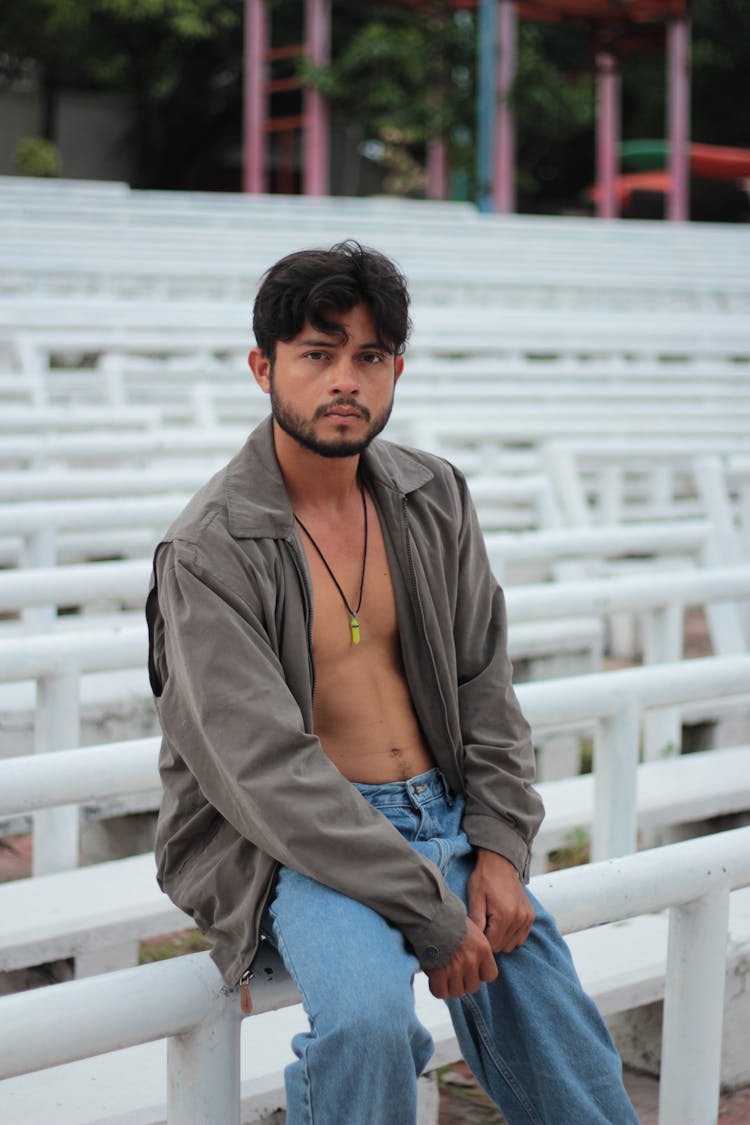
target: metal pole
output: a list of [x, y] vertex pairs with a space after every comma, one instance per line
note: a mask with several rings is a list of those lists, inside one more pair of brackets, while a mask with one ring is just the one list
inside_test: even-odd
[[662, 1039], [659, 1109], [659, 1125], [703, 1125], [716, 1120], [720, 1081], [727, 936], [729, 917], [729, 887], [724, 881], [694, 901], [671, 909], [670, 916]]
[[266, 53], [269, 32], [266, 0], [245, 0], [243, 96], [244, 100], [243, 147], [243, 191], [250, 193], [261, 193], [267, 190], [265, 119], [267, 115], [267, 99], [264, 89], [266, 81]]
[[240, 1086], [240, 1005], [238, 995], [225, 987], [221, 990], [215, 1010], [203, 1021], [187, 1033], [169, 1038], [167, 1042], [168, 1089], [167, 1102], [167, 1125], [240, 1125], [241, 1111]]
[[493, 208], [493, 137], [495, 85], [495, 0], [480, 0], [477, 47], [477, 204], [480, 212], [490, 212]]
[[626, 701], [621, 711], [613, 717], [603, 720], [596, 735], [594, 774], [594, 818], [592, 828], [592, 860], [597, 861], [625, 855], [635, 851], [637, 844], [637, 772], [639, 745], [639, 714], [637, 701]]
[[505, 214], [514, 212], [516, 207], [515, 186], [515, 126], [513, 109], [510, 101], [517, 68], [517, 15], [514, 0], [498, 0], [498, 46], [499, 58], [496, 113], [495, 122], [496, 134], [495, 157], [495, 210]]
[[[304, 94], [304, 108], [306, 121], [304, 136], [304, 163], [303, 176], [304, 194], [314, 196], [327, 195], [329, 188], [329, 119], [327, 102], [317, 89], [307, 87]], [[330, 60], [330, 0], [306, 0], [305, 9], [307, 55], [314, 66], [325, 66]]]
[[668, 218], [672, 221], [685, 221], [689, 219], [689, 167], [690, 163], [689, 144], [690, 120], [690, 27], [687, 16], [674, 19], [669, 23], [667, 32], [668, 80], [668, 114], [669, 168], [671, 186], [668, 203]]
[[616, 58], [608, 52], [601, 52], [597, 57], [597, 172], [598, 188], [597, 213], [600, 218], [611, 219], [618, 217], [619, 209], [616, 188], [618, 165], [620, 83]]
[[444, 141], [440, 136], [429, 140], [427, 151], [427, 194], [430, 199], [443, 200], [447, 198], [448, 190], [447, 148]]
[[[42, 678], [37, 683], [37, 697], [35, 723], [35, 753], [44, 753], [73, 748], [80, 744], [79, 672], [74, 672]], [[33, 857], [32, 866], [34, 875], [46, 874], [75, 868], [78, 864], [78, 809], [76, 805], [66, 805], [34, 812]]]
[[[653, 664], [679, 661], [682, 657], [684, 612], [683, 604], [674, 603], [651, 609], [643, 615], [644, 663], [649, 665]], [[643, 756], [645, 761], [653, 761], [669, 756], [679, 755], [681, 744], [681, 718], [679, 708], [660, 708], [646, 714], [644, 718], [644, 737]]]
[[[57, 560], [57, 527], [52, 523], [32, 531], [27, 540], [27, 566], [36, 568], [56, 566]], [[57, 608], [53, 603], [24, 609], [22, 616], [26, 631], [30, 633], [52, 632], [57, 626]]]

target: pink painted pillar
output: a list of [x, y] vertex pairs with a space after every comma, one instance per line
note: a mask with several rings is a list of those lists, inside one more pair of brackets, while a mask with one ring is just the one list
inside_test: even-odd
[[498, 31], [497, 106], [495, 118], [493, 196], [494, 210], [501, 213], [512, 213], [516, 207], [515, 184], [515, 133], [514, 114], [509, 100], [517, 68], [517, 13], [513, 0], [498, 0]]
[[597, 182], [598, 188], [597, 213], [600, 218], [615, 219], [619, 213], [616, 181], [619, 167], [618, 150], [620, 135], [620, 79], [616, 59], [608, 51], [597, 54]]
[[[308, 88], [304, 95], [304, 112], [306, 120], [303, 154], [303, 190], [306, 195], [319, 196], [328, 194], [329, 188], [329, 116], [326, 101], [318, 91]], [[311, 62], [317, 66], [328, 64], [330, 57], [330, 0], [305, 0], [306, 53]]]
[[245, 0], [244, 42], [243, 107], [243, 191], [247, 193], [261, 193], [267, 191], [267, 142], [264, 124], [267, 114], [267, 96], [265, 92], [267, 77], [266, 53], [269, 39], [269, 26], [266, 0]]
[[667, 31], [668, 83], [668, 118], [667, 127], [669, 147], [669, 169], [671, 186], [666, 217], [673, 221], [685, 221], [689, 219], [689, 171], [690, 161], [689, 144], [690, 122], [690, 27], [688, 17], [684, 16], [673, 20], [669, 23]]
[[445, 143], [441, 137], [430, 139], [427, 149], [427, 195], [429, 199], [444, 200], [448, 195], [448, 174], [447, 151]]

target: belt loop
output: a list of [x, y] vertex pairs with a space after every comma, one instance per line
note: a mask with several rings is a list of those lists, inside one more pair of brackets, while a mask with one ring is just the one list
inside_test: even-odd
[[452, 808], [455, 801], [455, 798], [449, 786], [446, 777], [440, 769], [438, 772], [442, 785], [447, 805]]

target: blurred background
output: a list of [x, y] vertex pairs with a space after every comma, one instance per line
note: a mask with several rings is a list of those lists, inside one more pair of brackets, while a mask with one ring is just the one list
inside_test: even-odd
[[[5, 0], [0, 11], [0, 172], [125, 181], [136, 188], [227, 191], [242, 189], [244, 0]], [[301, 114], [305, 88], [316, 87], [326, 98], [330, 114], [330, 194], [424, 196], [428, 145], [437, 135], [444, 139], [449, 167], [446, 195], [468, 201], [477, 196], [477, 75], [479, 6], [447, 2], [385, 4], [332, 0], [329, 65], [314, 67], [296, 47], [305, 40], [303, 0], [268, 0], [270, 48], [268, 116], [289, 122]], [[643, 140], [665, 137], [666, 70], [664, 21], [648, 24], [636, 40], [626, 38], [615, 20], [603, 29], [588, 18], [524, 18], [523, 4], [518, 29], [518, 66], [511, 96], [516, 125], [517, 211], [587, 214], [594, 208], [596, 101], [595, 57], [605, 48], [621, 59], [621, 171], [658, 171], [665, 161], [663, 144], [644, 149]], [[750, 99], [746, 96], [750, 62], [750, 4], [745, 0], [696, 0], [691, 5], [691, 140], [701, 145], [750, 146]], [[746, 221], [750, 216], [745, 180], [692, 177], [691, 218]], [[302, 146], [293, 129], [269, 132], [269, 190], [285, 194], [302, 191]], [[653, 218], [660, 214], [661, 194], [646, 190], [620, 196], [621, 213]]]

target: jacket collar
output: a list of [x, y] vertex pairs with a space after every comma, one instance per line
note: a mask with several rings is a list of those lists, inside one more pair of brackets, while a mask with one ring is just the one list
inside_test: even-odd
[[[289, 538], [294, 532], [294, 518], [276, 456], [273, 439], [272, 420], [270, 414], [250, 435], [243, 447], [226, 467], [224, 485], [230, 534], [235, 538]], [[367, 479], [403, 495], [416, 490], [433, 478], [431, 470], [406, 449], [376, 438], [362, 456], [363, 471]]]

